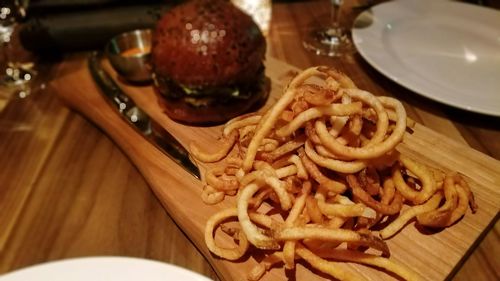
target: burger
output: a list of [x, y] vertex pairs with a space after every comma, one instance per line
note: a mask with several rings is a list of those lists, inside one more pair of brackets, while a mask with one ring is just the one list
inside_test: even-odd
[[250, 110], [262, 103], [266, 99], [268, 92], [263, 63], [266, 49], [265, 40], [259, 28], [250, 16], [241, 11], [228, 1], [220, 0], [192, 0], [179, 5], [166, 12], [159, 20], [153, 35], [152, 62], [154, 85], [160, 96], [160, 102], [165, 112], [172, 119], [187, 124], [210, 124], [221, 123]]

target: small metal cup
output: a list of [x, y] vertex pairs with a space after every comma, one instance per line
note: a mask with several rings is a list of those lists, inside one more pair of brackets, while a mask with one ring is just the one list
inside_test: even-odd
[[106, 54], [113, 68], [125, 79], [131, 82], [141, 83], [150, 81], [152, 79], [150, 62], [151, 50], [152, 31], [149, 29], [141, 29], [120, 34], [111, 39], [106, 46], [105, 49]]

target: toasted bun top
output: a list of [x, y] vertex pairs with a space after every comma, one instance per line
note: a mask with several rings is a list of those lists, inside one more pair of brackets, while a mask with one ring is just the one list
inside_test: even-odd
[[259, 72], [265, 53], [265, 39], [253, 19], [228, 1], [220, 0], [193, 0], [175, 7], [164, 14], [157, 24], [153, 37], [152, 61], [154, 74], [168, 78], [180, 84], [187, 86], [215, 86], [232, 84], [247, 83], [255, 79]]

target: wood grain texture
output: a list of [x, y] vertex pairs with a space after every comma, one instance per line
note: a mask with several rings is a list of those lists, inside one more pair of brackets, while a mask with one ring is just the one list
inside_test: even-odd
[[[82, 81], [76, 81], [71, 85], [62, 84], [61, 88], [55, 83], [25, 100], [10, 100], [0, 114], [0, 225], [0, 274], [37, 263], [66, 258], [95, 255], [113, 255], [142, 257], [176, 264], [218, 279], [211, 267], [167, 213], [137, 169], [118, 147], [100, 130], [74, 112], [68, 110], [54, 95], [62, 90], [77, 94]], [[268, 51], [270, 55], [300, 68], [321, 64], [334, 66], [349, 74], [363, 88], [380, 95], [392, 95], [403, 101], [409, 115], [423, 125], [500, 161], [500, 119], [461, 111], [423, 98], [391, 81], [376, 71], [358, 55], [334, 59], [316, 56], [302, 49], [301, 36], [307, 23], [318, 20], [328, 9], [328, 0], [274, 2], [271, 29], [268, 38]], [[460, 267], [453, 280], [500, 281], [500, 222], [497, 222], [466, 261]], [[81, 68], [81, 61], [66, 56], [62, 70], [52, 75], [38, 64], [41, 81], [59, 80]], [[349, 23], [359, 12], [348, 7], [357, 0], [346, 0], [347, 8], [343, 10], [343, 17]], [[200, 129], [200, 133], [208, 137], [217, 137], [210, 130]], [[297, 276], [289, 275], [290, 279], [302, 280]], [[499, 2], [490, 0], [488, 4]]]
[[68, 112], [67, 108], [62, 107], [59, 100], [42, 96], [48, 91], [44, 91], [38, 95], [26, 100], [19, 99], [11, 100], [0, 114], [0, 154], [2, 158], [0, 169], [0, 205], [5, 212], [0, 212], [0, 220], [2, 228], [0, 232], [0, 253], [4, 249], [14, 226], [20, 215], [25, 202], [32, 192], [36, 179], [42, 171], [57, 138]]
[[[500, 202], [500, 191], [496, 188], [500, 183], [500, 162], [418, 124], [413, 134], [405, 136], [404, 143], [397, 147], [400, 151], [434, 167], [446, 170], [454, 170], [464, 174], [475, 193], [480, 207], [479, 211], [473, 215], [469, 213], [461, 222], [439, 233], [428, 235], [421, 233], [412, 225], [407, 226], [404, 231], [388, 241], [394, 259], [413, 268], [426, 280], [444, 280], [462, 260], [467, 252], [483, 232], [490, 226], [499, 210]], [[256, 261], [254, 255], [246, 257], [236, 263], [221, 260], [208, 253], [203, 240], [203, 231], [205, 222], [209, 216], [219, 209], [235, 203], [231, 197], [222, 204], [214, 206], [205, 205], [200, 199], [201, 183], [163, 155], [126, 125], [102, 98], [99, 91], [90, 79], [84, 62], [80, 68], [57, 81], [58, 93], [73, 107], [98, 124], [124, 151], [136, 165], [168, 212], [198, 248], [208, 259], [223, 280], [241, 280]], [[171, 132], [185, 145], [194, 140], [206, 149], [216, 149], [215, 144], [220, 131], [220, 127], [197, 128], [175, 123], [166, 116], [158, 105], [154, 90], [150, 87], [133, 87], [121, 84], [129, 95], [162, 126]], [[272, 91], [269, 102], [273, 102], [281, 93], [284, 81], [289, 73], [297, 69], [282, 62], [268, 57], [266, 64], [266, 73], [272, 82]], [[373, 280], [391, 280], [387, 274], [366, 267], [354, 266], [352, 269]], [[320, 279], [319, 275], [311, 274], [306, 266], [299, 266], [295, 278], [311, 280]], [[263, 280], [284, 280], [286, 275], [283, 269], [276, 269], [264, 276]], [[73, 85], [78, 82], [80, 87], [71, 91], [63, 85]]]
[[[183, 248], [192, 248], [191, 243], [173, 223], [140, 175], [121, 151], [108, 138], [102, 138], [102, 133], [80, 116], [74, 115], [64, 124], [65, 137], [60, 138], [50, 157], [51, 164], [46, 167], [43, 172], [52, 176], [36, 184], [23, 212], [23, 219], [16, 224], [16, 233], [21, 234], [10, 238], [2, 258], [1, 266], [15, 268], [45, 261], [84, 256], [107, 255], [136, 256], [160, 260], [171, 260], [170, 254], [178, 253], [174, 264], [209, 274], [211, 270], [201, 255], [195, 251], [182, 251]], [[85, 166], [71, 165], [72, 162], [80, 163], [85, 162]], [[54, 207], [45, 206], [54, 203]]]
[[[217, 276], [205, 259], [166, 212], [141, 175], [123, 152], [100, 130], [81, 116], [67, 108], [55, 94], [56, 89], [49, 82], [60, 77], [57, 65], [38, 64], [39, 75], [36, 79], [49, 85], [40, 88], [38, 83], [29, 99], [10, 99], [0, 113], [0, 205], [2, 209], [0, 216], [0, 274], [44, 262], [86, 256], [128, 256], [145, 258], [167, 262], [202, 273], [215, 280]], [[74, 65], [69, 57], [64, 70], [70, 72], [80, 65], [80, 60]]]

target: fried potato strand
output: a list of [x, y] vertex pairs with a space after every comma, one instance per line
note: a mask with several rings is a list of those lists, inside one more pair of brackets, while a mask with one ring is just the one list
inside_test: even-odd
[[224, 136], [228, 136], [234, 131], [240, 128], [246, 127], [251, 125], [255, 125], [258, 124], [262, 117], [263, 116], [257, 115], [252, 115], [248, 116], [241, 116], [241, 117], [237, 119], [233, 119], [224, 126], [223, 133]]
[[344, 161], [325, 157], [318, 155], [312, 146], [311, 142], [308, 140], [305, 144], [305, 152], [308, 157], [317, 165], [328, 169], [334, 171], [342, 173], [355, 173], [360, 171], [367, 166], [366, 162], [360, 160], [350, 161]]
[[407, 200], [411, 201], [416, 204], [419, 204], [426, 201], [433, 195], [436, 190], [436, 184], [432, 174], [424, 165], [420, 164], [409, 158], [401, 155], [399, 159], [402, 165], [412, 173], [416, 175], [422, 184], [422, 187], [420, 191], [417, 191], [407, 185], [401, 173], [401, 169], [397, 165], [393, 167], [393, 171], [392, 178], [395, 184], [397, 189]]
[[417, 216], [417, 221], [422, 225], [439, 228], [446, 227], [451, 217], [452, 213], [455, 209], [457, 205], [458, 196], [453, 177], [449, 175], [445, 179], [444, 189], [445, 199], [445, 203], [440, 207], [436, 209], [429, 212], [424, 213]]
[[[205, 227], [205, 240], [208, 248], [215, 256], [234, 261], [263, 249], [265, 256], [247, 275], [247, 280], [258, 280], [274, 266], [283, 266], [289, 270], [295, 269], [297, 260], [303, 259], [314, 269], [341, 280], [365, 280], [342, 265], [346, 262], [369, 265], [392, 273], [406, 280], [420, 280], [419, 275], [391, 258], [388, 244], [384, 241], [399, 232], [412, 220], [424, 227], [450, 227], [462, 218], [470, 207], [473, 213], [477, 210], [473, 194], [463, 176], [430, 168], [398, 152], [395, 147], [402, 142], [405, 133], [411, 133], [415, 122], [408, 118], [401, 102], [389, 97], [378, 97], [369, 92], [360, 90], [349, 77], [337, 70], [324, 66], [308, 68], [295, 76], [285, 88], [282, 96], [263, 114], [251, 113], [234, 118], [223, 127], [221, 143], [218, 150], [212, 153], [203, 152], [193, 142], [189, 147], [195, 159], [208, 164], [203, 177], [204, 185], [201, 197], [206, 204], [218, 204], [227, 196], [236, 196], [236, 206], [219, 211], [210, 217]], [[223, 236], [234, 239], [223, 246], [216, 244], [215, 235], [220, 243]], [[238, 245], [227, 248], [231, 243]]]
[[243, 171], [247, 172], [251, 169], [253, 161], [257, 152], [257, 150], [265, 136], [269, 134], [278, 118], [288, 105], [292, 102], [299, 85], [312, 76], [322, 76], [322, 74], [316, 67], [312, 67], [305, 70], [297, 75], [290, 83], [285, 90], [284, 94], [281, 97], [276, 103], [263, 117], [257, 128], [255, 133], [249, 145], [248, 150], [244, 158], [242, 167]]
[[[311, 182], [306, 181], [303, 186], [301, 194], [297, 197], [293, 206], [288, 216], [285, 221], [285, 227], [291, 227], [295, 225], [297, 221], [305, 206], [307, 198], [311, 190]], [[296, 241], [286, 241], [283, 247], [283, 260], [287, 269], [293, 269], [295, 266], [294, 259], [295, 261], [295, 251]]]
[[402, 229], [407, 222], [413, 218], [419, 215], [433, 210], [437, 208], [442, 198], [443, 197], [441, 193], [436, 193], [425, 203], [421, 205], [414, 206], [404, 211], [390, 224], [382, 230], [380, 232], [380, 238], [386, 239], [393, 236], [397, 232]]
[[402, 196], [398, 193], [396, 193], [390, 205], [379, 202], [372, 198], [372, 196], [363, 189], [360, 185], [356, 177], [352, 175], [348, 175], [347, 180], [352, 191], [354, 196], [360, 200], [365, 204], [379, 213], [385, 215], [393, 215], [398, 213], [401, 209], [403, 204], [403, 200]]
[[308, 173], [315, 181], [319, 183], [319, 185], [325, 187], [327, 190], [335, 192], [339, 194], [344, 192], [346, 189], [346, 185], [340, 182], [331, 179], [322, 174], [319, 169], [314, 162], [310, 160], [308, 156], [305, 153], [304, 149], [300, 149], [298, 152], [300, 158], [304, 166]]
[[207, 153], [203, 152], [193, 143], [190, 144], [190, 151], [193, 156], [198, 160], [206, 163], [210, 163], [219, 161], [228, 155], [229, 152], [232, 148], [236, 142], [238, 138], [238, 131], [232, 131], [223, 141], [223, 145], [220, 150], [215, 153]]
[[223, 191], [218, 191], [211, 186], [209, 185], [205, 185], [202, 190], [201, 197], [204, 203], [211, 205], [216, 204], [224, 200], [225, 194]]
[[265, 272], [270, 270], [271, 267], [281, 262], [284, 260], [283, 255], [281, 252], [275, 252], [267, 256], [256, 266], [250, 271], [247, 277], [248, 281], [256, 281], [260, 279], [265, 273]]
[[331, 258], [336, 260], [352, 262], [368, 265], [374, 266], [380, 268], [382, 268], [399, 276], [406, 280], [413, 281], [421, 280], [420, 276], [410, 269], [392, 260], [387, 258], [365, 253], [357, 251], [348, 250], [342, 249], [323, 249], [314, 253], [323, 258]]
[[310, 108], [302, 112], [291, 121], [290, 123], [276, 131], [276, 135], [279, 137], [285, 137], [290, 135], [305, 124], [307, 122], [311, 120], [316, 119], [325, 115], [336, 116], [344, 116], [362, 112], [361, 111], [363, 105], [359, 102], [354, 103], [346, 104], [334, 104], [327, 106], [322, 106]]
[[252, 223], [248, 214], [248, 207], [250, 198], [263, 186], [253, 183], [243, 188], [239, 197], [237, 206], [238, 214], [238, 219], [241, 226], [248, 240], [256, 247], [262, 249], [278, 249], [281, 247], [274, 238], [265, 235], [261, 232], [257, 226]]
[[207, 222], [205, 228], [205, 241], [208, 248], [211, 252], [220, 257], [230, 260], [236, 260], [242, 257], [246, 252], [249, 246], [248, 240], [245, 235], [242, 231], [238, 231], [239, 244], [237, 248], [230, 249], [221, 247], [217, 245], [213, 236], [216, 226], [228, 218], [237, 216], [237, 208], [229, 208], [221, 211], [213, 215]]
[[310, 265], [318, 270], [327, 274], [339, 280], [366, 280], [365, 278], [357, 274], [350, 272], [344, 270], [344, 269], [340, 268], [338, 263], [326, 260], [321, 258], [306, 248], [300, 245], [297, 246], [296, 252], [298, 256], [307, 261]]

